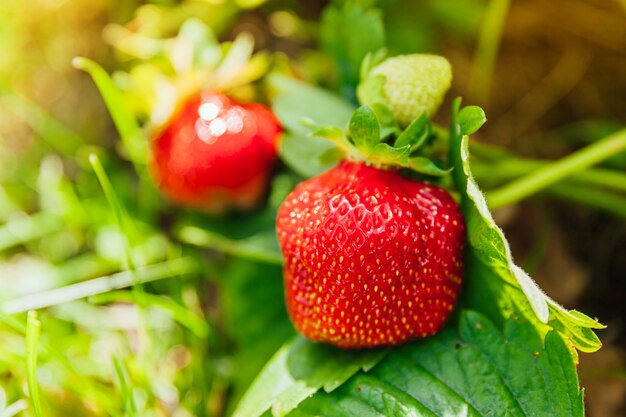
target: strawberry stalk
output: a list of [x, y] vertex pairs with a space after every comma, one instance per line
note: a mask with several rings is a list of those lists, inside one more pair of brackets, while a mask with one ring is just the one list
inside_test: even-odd
[[621, 130], [600, 141], [570, 155], [543, 167], [500, 188], [490, 192], [488, 200], [490, 207], [494, 209], [508, 205], [525, 198], [568, 177], [584, 170], [626, 150], [626, 130]]

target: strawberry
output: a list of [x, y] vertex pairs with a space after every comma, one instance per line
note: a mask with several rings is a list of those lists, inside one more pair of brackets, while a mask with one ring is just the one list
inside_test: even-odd
[[274, 115], [268, 108], [256, 103], [239, 103], [222, 94], [212, 91], [207, 91], [187, 101], [171, 119], [151, 143], [153, 159], [151, 170], [158, 186], [171, 200], [211, 212], [218, 213], [232, 208], [247, 209], [255, 205], [265, 193], [273, 164], [277, 158], [276, 145], [282, 129]]
[[409, 55], [402, 55], [388, 58], [373, 68], [366, 78], [384, 77], [383, 92], [385, 102], [392, 112], [399, 125], [403, 127], [407, 126], [415, 119], [425, 113], [430, 116], [436, 113], [443, 100], [445, 94], [450, 87], [452, 78], [451, 66], [447, 59], [440, 56], [425, 54], [413, 54]]
[[335, 168], [299, 184], [280, 207], [277, 218], [277, 233], [284, 260], [284, 274], [288, 312], [297, 330], [310, 339], [348, 348], [358, 348], [397, 344], [413, 338], [426, 337], [438, 331], [450, 315], [460, 290], [463, 273], [464, 224], [459, 207], [447, 192], [433, 185], [405, 178], [397, 170], [376, 168], [363, 162], [344, 160]]

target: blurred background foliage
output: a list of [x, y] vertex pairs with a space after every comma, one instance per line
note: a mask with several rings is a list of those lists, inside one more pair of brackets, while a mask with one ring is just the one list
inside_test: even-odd
[[[134, 57], [116, 40], [121, 32], [163, 38], [175, 36], [182, 22], [194, 16], [213, 29], [220, 40], [232, 40], [240, 32], [252, 33], [257, 49], [278, 52], [277, 62], [289, 56], [296, 75], [340, 92], [342, 71], [320, 45], [328, 45], [318, 23], [327, 1], [263, 0], [129, 1], [115, 0], [32, 0], [0, 4], [0, 415], [36, 415], [26, 401], [27, 361], [25, 355], [26, 309], [40, 307], [39, 368], [43, 415], [104, 416], [217, 416], [226, 414], [274, 350], [293, 333], [283, 308], [280, 263], [273, 235], [273, 217], [279, 202], [299, 178], [280, 166], [266, 205], [251, 214], [218, 219], [169, 205], [119, 152], [119, 137], [92, 79], [71, 66], [74, 56], [86, 56], [103, 65], [108, 72], [131, 69]], [[622, 0], [381, 0], [360, 1], [382, 9], [390, 53], [435, 52], [448, 57], [454, 68], [453, 90], [447, 97], [464, 96], [464, 103], [482, 105], [490, 119], [476, 139], [533, 159], [561, 157], [626, 125], [626, 3]], [[601, 334], [605, 348], [592, 356], [581, 355], [580, 373], [586, 390], [588, 414], [593, 417], [626, 415], [626, 311], [623, 300], [626, 289], [626, 228], [624, 209], [607, 212], [562, 198], [537, 198], [499, 210], [496, 214], [511, 241], [515, 254], [549, 294], [564, 305], [593, 314], [610, 327]], [[103, 288], [91, 279], [110, 275], [120, 287], [135, 284], [131, 291]], [[626, 157], [609, 160], [611, 167], [624, 170]], [[56, 288], [66, 288], [37, 298], [27, 296]], [[102, 192], [107, 180], [113, 185], [113, 197]], [[490, 188], [489, 175], [484, 175], [483, 187]], [[84, 281], [84, 287], [66, 287]], [[102, 165], [100, 178], [93, 171]]]

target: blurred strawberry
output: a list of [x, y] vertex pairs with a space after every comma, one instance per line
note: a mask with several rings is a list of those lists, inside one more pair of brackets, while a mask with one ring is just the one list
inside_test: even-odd
[[154, 139], [151, 146], [153, 158], [152, 172], [158, 186], [171, 200], [216, 214], [229, 209], [250, 209], [264, 196], [273, 165], [277, 157], [276, 146], [282, 130], [276, 118], [268, 108], [256, 103], [239, 103], [220, 93], [212, 91], [206, 91], [199, 96], [188, 100]]

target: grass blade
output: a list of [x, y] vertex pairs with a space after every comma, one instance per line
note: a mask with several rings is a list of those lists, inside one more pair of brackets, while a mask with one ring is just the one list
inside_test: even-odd
[[13, 403], [7, 407], [0, 413], [0, 417], [12, 417], [25, 410], [28, 409], [28, 404], [25, 400], [21, 399]]
[[37, 313], [34, 311], [29, 311], [26, 328], [26, 358], [28, 391], [32, 408], [36, 417], [43, 417], [38, 386], [36, 373], [37, 367], [37, 349], [40, 329], [41, 325], [37, 317]]
[[67, 155], [73, 155], [79, 147], [86, 143], [80, 136], [80, 135], [59, 121], [44, 109], [23, 95], [18, 93], [10, 93], [0, 97], [0, 106], [1, 106], [25, 121], [45, 142], [61, 153]]
[[123, 271], [112, 275], [100, 277], [59, 288], [25, 296], [14, 300], [10, 300], [2, 304], [0, 308], [0, 314], [13, 314], [35, 309], [46, 307], [105, 293], [110, 291], [129, 287], [137, 283], [145, 283], [191, 273], [197, 269], [196, 263], [193, 258], [184, 257], [140, 268], [134, 271]]
[[104, 69], [94, 61], [81, 57], [76, 57], [73, 61], [73, 65], [77, 68], [89, 73], [100, 92], [115, 124], [119, 132], [129, 157], [136, 164], [145, 165], [147, 160], [146, 154], [147, 148], [147, 142], [137, 121], [127, 106], [122, 95]]
[[117, 355], [113, 355], [113, 361], [114, 369], [122, 398], [124, 404], [125, 414], [128, 417], [134, 417], [138, 416], [136, 404], [134, 399], [132, 387], [129, 375], [125, 365], [122, 359]]
[[126, 291], [118, 291], [114, 292], [110, 292], [97, 296], [89, 301], [100, 304], [115, 302], [127, 302], [134, 303], [142, 307], [152, 307], [160, 309], [166, 312], [176, 321], [183, 326], [187, 328], [197, 336], [201, 338], [207, 338], [211, 330], [207, 321], [190, 310], [171, 299], [156, 295], [147, 293], [134, 293]]
[[134, 264], [131, 251], [129, 233], [133, 236], [134, 228], [130, 220], [125, 208], [120, 202], [108, 177], [97, 155], [92, 153], [89, 157], [90, 162], [106, 198], [113, 213], [115, 222], [125, 238], [125, 260], [130, 270], [134, 269]]
[[36, 240], [48, 235], [55, 233], [64, 229], [64, 225], [62, 220], [59, 216], [46, 212], [39, 212], [28, 216], [21, 216], [9, 221], [0, 227], [0, 251], [2, 251], [21, 244]]
[[177, 237], [180, 241], [200, 247], [209, 248], [225, 254], [240, 258], [273, 265], [282, 265], [282, 254], [276, 249], [270, 248], [266, 242], [261, 242], [263, 236], [255, 237], [239, 240], [234, 240], [211, 231], [193, 226], [184, 226], [177, 232]]

